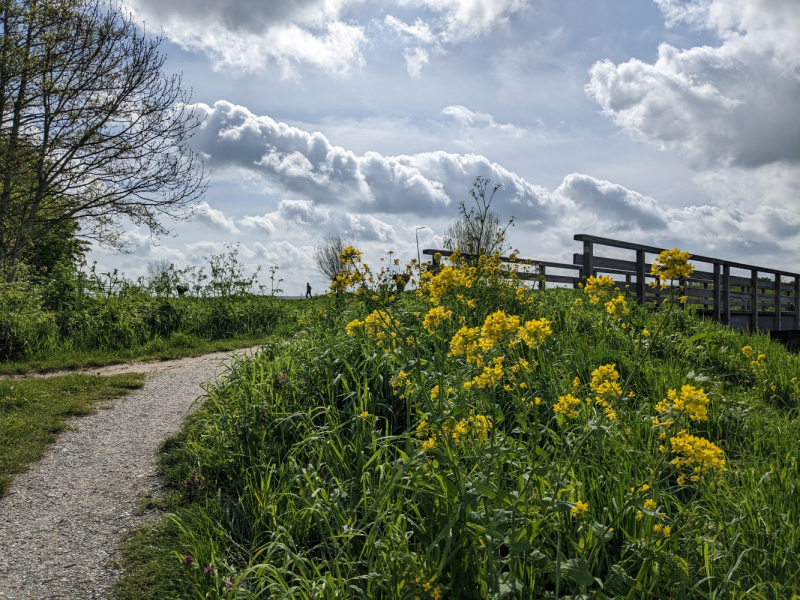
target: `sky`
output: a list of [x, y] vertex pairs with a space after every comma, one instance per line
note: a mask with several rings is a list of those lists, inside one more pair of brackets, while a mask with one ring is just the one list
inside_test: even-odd
[[146, 0], [124, 0], [133, 17], [149, 35], [163, 35], [166, 73], [181, 73], [195, 111], [205, 120], [191, 142], [210, 173], [209, 187], [190, 221], [167, 223], [173, 234], [153, 241], [148, 230], [128, 227], [129, 254], [95, 248], [90, 256], [103, 269], [117, 268], [132, 278], [144, 273], [149, 262], [165, 258], [181, 269], [236, 243], [247, 268], [278, 266], [286, 295], [303, 294], [308, 281], [316, 293], [325, 288], [312, 263], [313, 248], [328, 233], [352, 234], [373, 266], [390, 250], [404, 261], [416, 256], [415, 230], [422, 248], [441, 248], [443, 230], [456, 216], [477, 175], [502, 185], [492, 204], [504, 219], [516, 217], [508, 239], [523, 257], [568, 261], [580, 248], [573, 235], [586, 233], [800, 272], [800, 3], [795, 0]]

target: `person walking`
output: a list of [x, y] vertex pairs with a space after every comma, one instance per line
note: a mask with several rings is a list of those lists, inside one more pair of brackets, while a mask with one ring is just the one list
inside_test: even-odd
[[311, 292], [311, 288], [310, 283], [307, 283], [306, 290], [306, 299], [311, 298], [313, 299]]

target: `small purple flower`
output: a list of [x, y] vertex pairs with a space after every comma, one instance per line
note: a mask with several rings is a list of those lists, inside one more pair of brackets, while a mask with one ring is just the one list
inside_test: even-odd
[[207, 567], [204, 568], [204, 574], [208, 576], [212, 576], [214, 573], [214, 567], [210, 562]]
[[182, 559], [183, 564], [188, 565], [192, 564], [195, 560], [193, 556], [186, 554], [188, 555], [183, 555], [183, 561]]

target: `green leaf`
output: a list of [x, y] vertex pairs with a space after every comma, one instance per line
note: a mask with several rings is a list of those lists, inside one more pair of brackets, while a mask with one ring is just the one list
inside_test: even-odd
[[594, 579], [589, 570], [589, 565], [585, 559], [581, 558], [575, 558], [564, 562], [561, 566], [562, 571], [571, 579], [579, 585], [587, 587], [593, 585]]

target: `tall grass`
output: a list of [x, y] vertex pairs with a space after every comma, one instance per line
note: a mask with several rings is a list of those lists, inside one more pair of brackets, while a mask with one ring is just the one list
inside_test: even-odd
[[[20, 361], [73, 352], [130, 350], [164, 342], [192, 346], [203, 340], [220, 340], [232, 338], [250, 338], [273, 331], [286, 315], [283, 305], [276, 298], [250, 293], [255, 279], [245, 277], [234, 253], [230, 253], [225, 261], [212, 259], [212, 278], [206, 277], [191, 288], [192, 294], [178, 295], [174, 290], [181, 286], [181, 280], [171, 271], [155, 283], [133, 282], [113, 274], [101, 277], [92, 270], [87, 272], [62, 268], [47, 278], [0, 287], [0, 361]], [[187, 283], [181, 290], [190, 290]]]
[[[437, 323], [424, 297], [364, 293], [317, 310], [291, 342], [267, 345], [259, 355], [237, 362], [228, 377], [209, 388], [207, 400], [163, 459], [166, 478], [185, 498], [168, 518], [139, 533], [128, 550], [137, 556], [120, 588], [122, 597], [231, 598], [653, 598], [793, 598], [800, 590], [800, 499], [798, 495], [798, 359], [762, 335], [736, 332], [668, 307], [657, 310], [628, 305], [629, 312], [614, 314], [581, 291], [558, 289], [532, 291], [502, 277], [495, 263], [468, 272], [471, 285], [439, 286], [428, 278], [423, 296], [442, 307]], [[482, 327], [495, 312], [551, 327], [527, 345], [514, 326], [480, 348], [481, 365], [453, 351], [452, 339], [462, 327]], [[724, 452], [724, 464], [696, 471], [674, 465], [680, 429], [711, 442]], [[685, 412], [658, 412], [655, 405], [686, 384], [709, 398], [707, 420], [690, 420]], [[591, 389], [592, 373], [606, 364], [619, 374], [620, 395]], [[579, 399], [573, 413], [564, 409], [567, 397]]]

